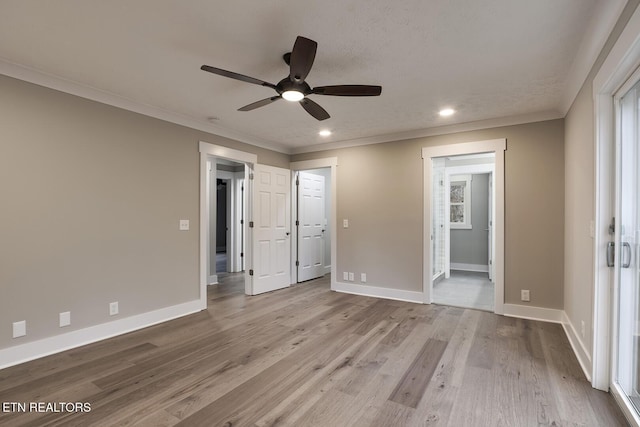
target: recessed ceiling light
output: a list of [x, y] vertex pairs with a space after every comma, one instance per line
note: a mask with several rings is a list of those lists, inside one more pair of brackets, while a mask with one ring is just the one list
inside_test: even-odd
[[299, 101], [303, 99], [305, 95], [301, 92], [294, 90], [289, 90], [284, 92], [283, 92], [281, 96], [286, 100], [289, 101]]
[[446, 108], [439, 111], [439, 115], [443, 117], [447, 117], [452, 115], [456, 112], [452, 109], [450, 108]]
[[319, 133], [319, 135], [324, 137], [329, 136], [333, 133], [329, 130], [321, 130]]

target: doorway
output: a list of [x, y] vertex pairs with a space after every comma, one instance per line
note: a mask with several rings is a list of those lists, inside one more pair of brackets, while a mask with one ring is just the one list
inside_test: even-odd
[[211, 241], [210, 247], [216, 249], [211, 251], [211, 267], [212, 277], [209, 282], [214, 285], [221, 276], [244, 271], [244, 254], [245, 242], [243, 228], [244, 219], [246, 215], [244, 199], [245, 175], [245, 165], [241, 163], [219, 158], [215, 158], [215, 174], [211, 174], [211, 189], [210, 200], [216, 202], [211, 204], [210, 211], [213, 215], [211, 217], [210, 239], [216, 239]]
[[433, 256], [433, 303], [490, 311], [494, 312], [493, 251], [494, 196], [492, 182], [495, 160], [495, 153], [476, 154], [432, 158], [433, 187], [431, 204], [433, 211]]
[[[315, 209], [311, 203], [309, 207], [312, 212], [321, 213], [321, 215], [310, 215], [307, 223], [308, 227], [305, 232], [300, 225], [300, 203], [296, 195], [292, 204], [292, 216], [295, 220], [292, 230], [291, 265], [291, 277], [293, 282], [299, 282], [310, 280], [311, 276], [320, 276], [330, 274], [331, 286], [332, 291], [336, 289], [336, 278], [335, 263], [337, 247], [336, 206], [337, 158], [333, 157], [305, 161], [293, 162], [290, 165], [292, 176], [292, 194], [297, 195], [298, 190], [295, 184], [300, 175], [305, 174], [310, 178], [307, 199], [311, 201], [311, 187], [320, 188], [320, 181], [324, 181], [323, 201], [321, 203], [316, 196]], [[302, 270], [301, 263], [313, 267], [299, 275]], [[316, 207], [324, 202], [324, 208]], [[316, 235], [315, 242], [312, 236]], [[295, 225], [298, 220], [298, 226]]]
[[295, 172], [294, 213], [296, 231], [295, 236], [295, 266], [296, 272], [295, 279], [298, 283], [318, 278], [323, 276], [331, 271], [331, 226], [329, 220], [331, 216], [331, 168], [319, 168]]
[[[480, 294], [491, 286], [487, 301], [477, 295], [484, 304], [476, 303], [475, 308], [489, 310], [502, 315], [504, 311], [504, 152], [506, 148], [506, 139], [498, 139], [423, 148], [424, 221], [423, 248], [424, 257], [423, 284], [424, 303], [438, 302], [462, 306], [471, 306], [463, 288], [457, 299], [455, 293], [446, 296], [453, 298], [456, 303], [446, 300], [442, 292], [436, 292], [451, 279], [452, 271], [466, 287]], [[473, 230], [472, 198], [471, 193], [474, 174], [483, 176], [482, 181], [492, 188], [476, 198], [485, 202], [486, 224], [475, 226], [476, 232], [481, 231], [486, 234], [480, 244], [485, 248], [486, 264], [474, 264], [474, 258], [462, 258], [468, 262], [452, 263], [451, 252], [451, 223], [454, 230]], [[455, 268], [461, 269], [459, 274]]]
[[[231, 194], [237, 196], [228, 201], [229, 210], [235, 206], [238, 213], [234, 214], [229, 213], [229, 218], [235, 218], [236, 225], [228, 228], [236, 230], [226, 241], [226, 248], [233, 248], [225, 253], [231, 253], [231, 267], [241, 272], [245, 285], [245, 291], [248, 295], [253, 287], [249, 270], [243, 267], [252, 265], [252, 236], [249, 230], [248, 223], [252, 213], [251, 193], [251, 185], [248, 184], [250, 175], [257, 162], [257, 155], [208, 143], [201, 141], [199, 145], [200, 157], [200, 302], [202, 310], [207, 308], [207, 286], [218, 282], [216, 262], [217, 242], [217, 194], [218, 174], [222, 180], [229, 180], [227, 185], [231, 187], [237, 186], [236, 190], [231, 189]], [[218, 164], [224, 165], [220, 172], [216, 169]], [[231, 171], [224, 171], [225, 167], [236, 168]], [[238, 254], [234, 262], [234, 254]]]

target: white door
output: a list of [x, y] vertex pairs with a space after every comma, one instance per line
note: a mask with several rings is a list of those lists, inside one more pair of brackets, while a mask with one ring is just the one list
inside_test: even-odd
[[287, 287], [290, 285], [290, 171], [286, 169], [263, 165], [256, 165], [254, 171], [253, 194], [253, 258], [252, 295], [258, 294]]
[[640, 211], [638, 191], [640, 190], [640, 154], [639, 141], [640, 125], [639, 120], [640, 82], [622, 96], [619, 101], [618, 134], [616, 160], [615, 220], [612, 225], [615, 235], [615, 241], [611, 247], [615, 266], [614, 273], [615, 293], [614, 302], [616, 315], [614, 319], [616, 331], [614, 346], [614, 371], [612, 376], [615, 386], [622, 390], [630, 407], [640, 414], [640, 277], [638, 250], [638, 243], [640, 235]]
[[323, 276], [324, 272], [324, 243], [325, 221], [325, 177], [307, 172], [300, 172], [298, 176], [299, 181], [298, 190], [298, 219], [299, 223], [298, 236], [298, 283]]

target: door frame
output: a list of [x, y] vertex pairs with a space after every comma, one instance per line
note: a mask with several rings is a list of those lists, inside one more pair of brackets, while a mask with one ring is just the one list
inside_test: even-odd
[[504, 314], [504, 242], [505, 211], [504, 196], [505, 182], [504, 153], [506, 149], [506, 139], [499, 139], [426, 147], [422, 147], [423, 172], [423, 303], [432, 304], [433, 273], [431, 264], [432, 254], [431, 242], [432, 218], [431, 206], [432, 190], [432, 158], [495, 152], [494, 174], [495, 200], [495, 217], [494, 230], [495, 234], [494, 247], [495, 254], [494, 263], [494, 276], [495, 280], [494, 289], [494, 314]]
[[[592, 387], [606, 391], [610, 389], [613, 363], [612, 351], [613, 313], [613, 269], [606, 266], [606, 244], [611, 238], [609, 234], [609, 224], [615, 213], [615, 163], [616, 143], [615, 102], [614, 97], [640, 66], [640, 7], [633, 14], [603, 63], [593, 81], [594, 122], [595, 126], [595, 181], [594, 232], [593, 255], [594, 262], [593, 309]], [[625, 400], [615, 387], [611, 387], [611, 392], [628, 420], [634, 420], [636, 424], [640, 424], [640, 420], [635, 412], [629, 409]]]
[[[337, 278], [336, 275], [337, 238], [337, 171], [338, 161], [337, 157], [324, 158], [311, 160], [291, 162], [290, 167], [292, 178], [291, 182], [292, 188], [292, 201], [291, 206], [292, 214], [291, 218], [297, 218], [297, 194], [295, 203], [293, 203], [293, 195], [296, 194], [295, 189], [295, 174], [300, 171], [324, 168], [331, 168], [331, 195], [330, 193], [331, 205], [329, 223], [330, 223], [331, 249], [331, 290], [335, 290]], [[292, 227], [291, 252], [291, 278], [292, 284], [297, 283], [297, 271], [295, 263], [297, 254], [296, 249], [298, 235], [296, 226]]]
[[[252, 201], [252, 187], [248, 176], [257, 162], [257, 155], [205, 142], [200, 140], [199, 144], [200, 160], [200, 301], [201, 309], [207, 309], [207, 297], [208, 267], [210, 260], [210, 209], [215, 211], [215, 200], [210, 201], [210, 187], [212, 180], [215, 180], [215, 167], [212, 172], [214, 176], [210, 178], [207, 166], [208, 161], [215, 164], [217, 158], [220, 158], [244, 164], [245, 168], [245, 190], [243, 194], [246, 215], [243, 227], [244, 236], [246, 236], [245, 245], [245, 266], [252, 266], [252, 234], [249, 227], [247, 218], [251, 218]], [[244, 276], [245, 282], [245, 293], [251, 289], [251, 278], [248, 268], [245, 268]]]

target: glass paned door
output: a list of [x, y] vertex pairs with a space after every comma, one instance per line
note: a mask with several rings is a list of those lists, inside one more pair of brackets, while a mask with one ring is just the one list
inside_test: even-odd
[[615, 229], [615, 309], [617, 313], [614, 380], [623, 391], [632, 407], [638, 412], [640, 405], [640, 299], [640, 286], [638, 262], [639, 215], [638, 202], [640, 157], [639, 142], [640, 83], [638, 83], [620, 98], [618, 106], [618, 129], [616, 161], [616, 206]]

